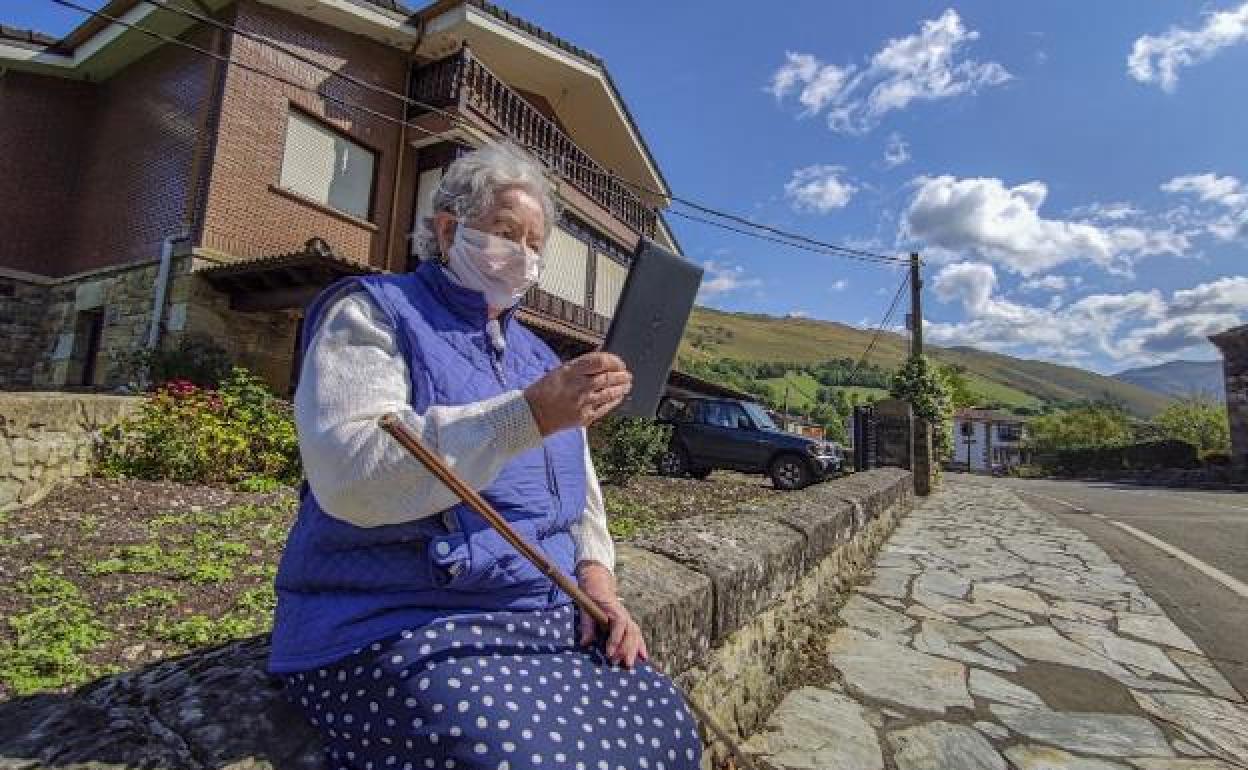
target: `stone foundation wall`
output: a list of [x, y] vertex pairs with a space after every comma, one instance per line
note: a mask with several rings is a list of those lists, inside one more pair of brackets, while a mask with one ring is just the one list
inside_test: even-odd
[[42, 325], [49, 287], [48, 280], [4, 270], [0, 275], [0, 388], [10, 390], [27, 389], [33, 386], [33, 367], [39, 352], [45, 348]]
[[203, 260], [186, 258], [174, 271], [166, 320], [164, 346], [175, 347], [184, 335], [200, 335], [209, 337], [225, 348], [234, 362], [247, 368], [259, 376], [279, 395], [288, 396], [297, 331], [302, 313], [292, 311], [242, 312], [230, 308], [228, 296], [216, 290], [195, 271], [216, 264]]
[[0, 510], [31, 504], [44, 496], [58, 481], [88, 474], [93, 456], [95, 436], [101, 428], [135, 412], [139, 405], [139, 398], [106, 395], [55, 393], [0, 393]]
[[[0, 334], [7, 333], [0, 341], [0, 389], [58, 389], [84, 386], [111, 389], [128, 384], [127, 368], [121, 365], [124, 355], [145, 349], [150, 331], [159, 260], [151, 260], [58, 279], [28, 279], [7, 274], [0, 276]], [[171, 259], [170, 278], [162, 320], [160, 346], [174, 349], [185, 335], [205, 335], [224, 348], [235, 362], [254, 371], [281, 395], [288, 394], [298, 317], [286, 312], [243, 313], [229, 309], [229, 298], [212, 288], [194, 269], [210, 264], [186, 255]], [[91, 318], [98, 313], [103, 324], [91, 383], [84, 383]]]
[[[753, 733], [790, 684], [802, 648], [811, 643], [833, 609], [868, 566], [875, 551], [915, 500], [910, 472], [882, 468], [821, 484], [724, 516], [701, 516], [669, 524], [618, 550], [620, 593], [644, 629], [655, 664], [670, 674], [729, 731], [741, 736]], [[268, 641], [261, 636], [101, 680], [67, 696], [40, 696], [0, 703], [0, 755], [22, 770], [74, 766], [160, 767], [179, 770], [227, 767], [287, 770], [320, 770], [325, 767], [316, 736], [282, 697], [280, 686], [264, 673]], [[703, 767], [724, 751], [712, 746]]]

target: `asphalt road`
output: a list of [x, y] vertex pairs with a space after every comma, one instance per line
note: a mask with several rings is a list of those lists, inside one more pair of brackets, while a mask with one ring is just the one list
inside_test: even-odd
[[[1143, 487], [1093, 482], [972, 478], [961, 476], [969, 483], [1002, 484], [1018, 493], [1035, 508], [1049, 512], [1088, 535], [1138, 581], [1145, 590], [1190, 637], [1194, 639], [1240, 692], [1248, 695], [1248, 493]], [[1117, 521], [1182, 552], [1168, 550], [1116, 525]], [[1229, 581], [1212, 577], [1201, 565], [1229, 577]]]

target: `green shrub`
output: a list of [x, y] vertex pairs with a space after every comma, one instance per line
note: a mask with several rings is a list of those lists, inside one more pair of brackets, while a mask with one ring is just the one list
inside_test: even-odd
[[630, 480], [652, 468], [660, 453], [667, 448], [671, 434], [670, 427], [646, 419], [609, 416], [595, 425], [591, 431], [590, 443], [596, 469], [604, 482], [625, 487]]
[[182, 337], [175, 348], [142, 349], [113, 354], [112, 365], [112, 374], [115, 379], [126, 383], [136, 390], [146, 390], [159, 387], [168, 382], [180, 380], [190, 382], [202, 388], [215, 388], [231, 374], [232, 364], [228, 352], [209, 336], [192, 334]]
[[216, 390], [202, 388], [186, 380], [167, 383], [148, 397], [138, 415], [104, 429], [100, 445], [99, 469], [105, 476], [188, 482], [235, 482], [258, 477], [294, 484], [301, 474], [296, 433], [290, 403], [274, 396], [258, 379], [244, 369], [235, 367]]
[[1165, 440], [1126, 445], [1062, 450], [1052, 453], [1038, 456], [1037, 460], [1054, 470], [1061, 475], [1076, 476], [1091, 472], [1110, 473], [1125, 471], [1176, 469], [1193, 469], [1199, 467], [1200, 461], [1196, 447], [1183, 441]]

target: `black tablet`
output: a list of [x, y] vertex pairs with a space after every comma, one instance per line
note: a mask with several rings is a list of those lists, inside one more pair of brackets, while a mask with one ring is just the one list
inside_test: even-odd
[[634, 377], [631, 393], [613, 413], [624, 416], [653, 418], [660, 400], [702, 280], [703, 269], [663, 248], [650, 239], [642, 238], [635, 252], [633, 262], [625, 281], [603, 349], [622, 358]]

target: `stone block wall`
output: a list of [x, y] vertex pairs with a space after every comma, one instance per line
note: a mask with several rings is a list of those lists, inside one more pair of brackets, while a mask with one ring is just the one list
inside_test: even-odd
[[215, 289], [196, 272], [215, 263], [197, 258], [186, 258], [175, 266], [170, 287], [163, 345], [175, 347], [184, 335], [200, 335], [210, 337], [227, 351], [234, 362], [247, 368], [259, 376], [279, 395], [287, 396], [290, 386], [297, 331], [302, 314], [296, 311], [244, 312], [231, 309], [228, 296]]
[[[150, 260], [57, 279], [29, 278], [10, 272], [0, 275], [0, 333], [9, 332], [0, 339], [0, 389], [54, 389], [84, 387], [111, 389], [127, 384], [126, 372], [119, 364], [120, 356], [145, 349], [150, 330], [160, 260]], [[229, 309], [229, 298], [214, 289], [194, 271], [211, 263], [186, 255], [171, 259], [170, 278], [161, 325], [160, 345], [167, 349], [176, 347], [185, 335], [206, 335], [223, 347], [235, 362], [256, 372], [279, 394], [285, 395], [289, 388], [298, 317], [285, 312], [245, 313]], [[84, 383], [90, 316], [100, 314], [102, 325], [91, 383]]]
[[45, 495], [60, 480], [89, 474], [97, 432], [102, 428], [135, 412], [140, 402], [139, 398], [107, 395], [56, 393], [0, 393], [0, 510], [31, 504]]
[[11, 390], [32, 388], [34, 363], [44, 344], [42, 325], [49, 289], [49, 280], [4, 270], [0, 275], [0, 388]]
[[[871, 561], [876, 549], [915, 500], [911, 473], [892, 468], [869, 471], [773, 498], [730, 515], [696, 517], [668, 524], [619, 549], [617, 570], [621, 595], [645, 631], [654, 664], [671, 675], [726, 729], [740, 736], [754, 732], [793, 682], [804, 649], [826, 631], [824, 623]], [[264, 674], [268, 640], [261, 636], [101, 680], [67, 696], [39, 696], [0, 704], [0, 755], [26, 770], [72, 766], [162, 767], [177, 770], [227, 766], [303, 770], [321, 770], [325, 765], [315, 735], [283, 700], [280, 686]], [[722, 747], [712, 747], [703, 764], [709, 769], [712, 756], [723, 757]]]
[[1223, 356], [1223, 367], [1226, 401], [1232, 444], [1231, 458], [1233, 468], [1240, 477], [1248, 475], [1248, 325], [1243, 325], [1211, 336], [1210, 340], [1219, 348]]

